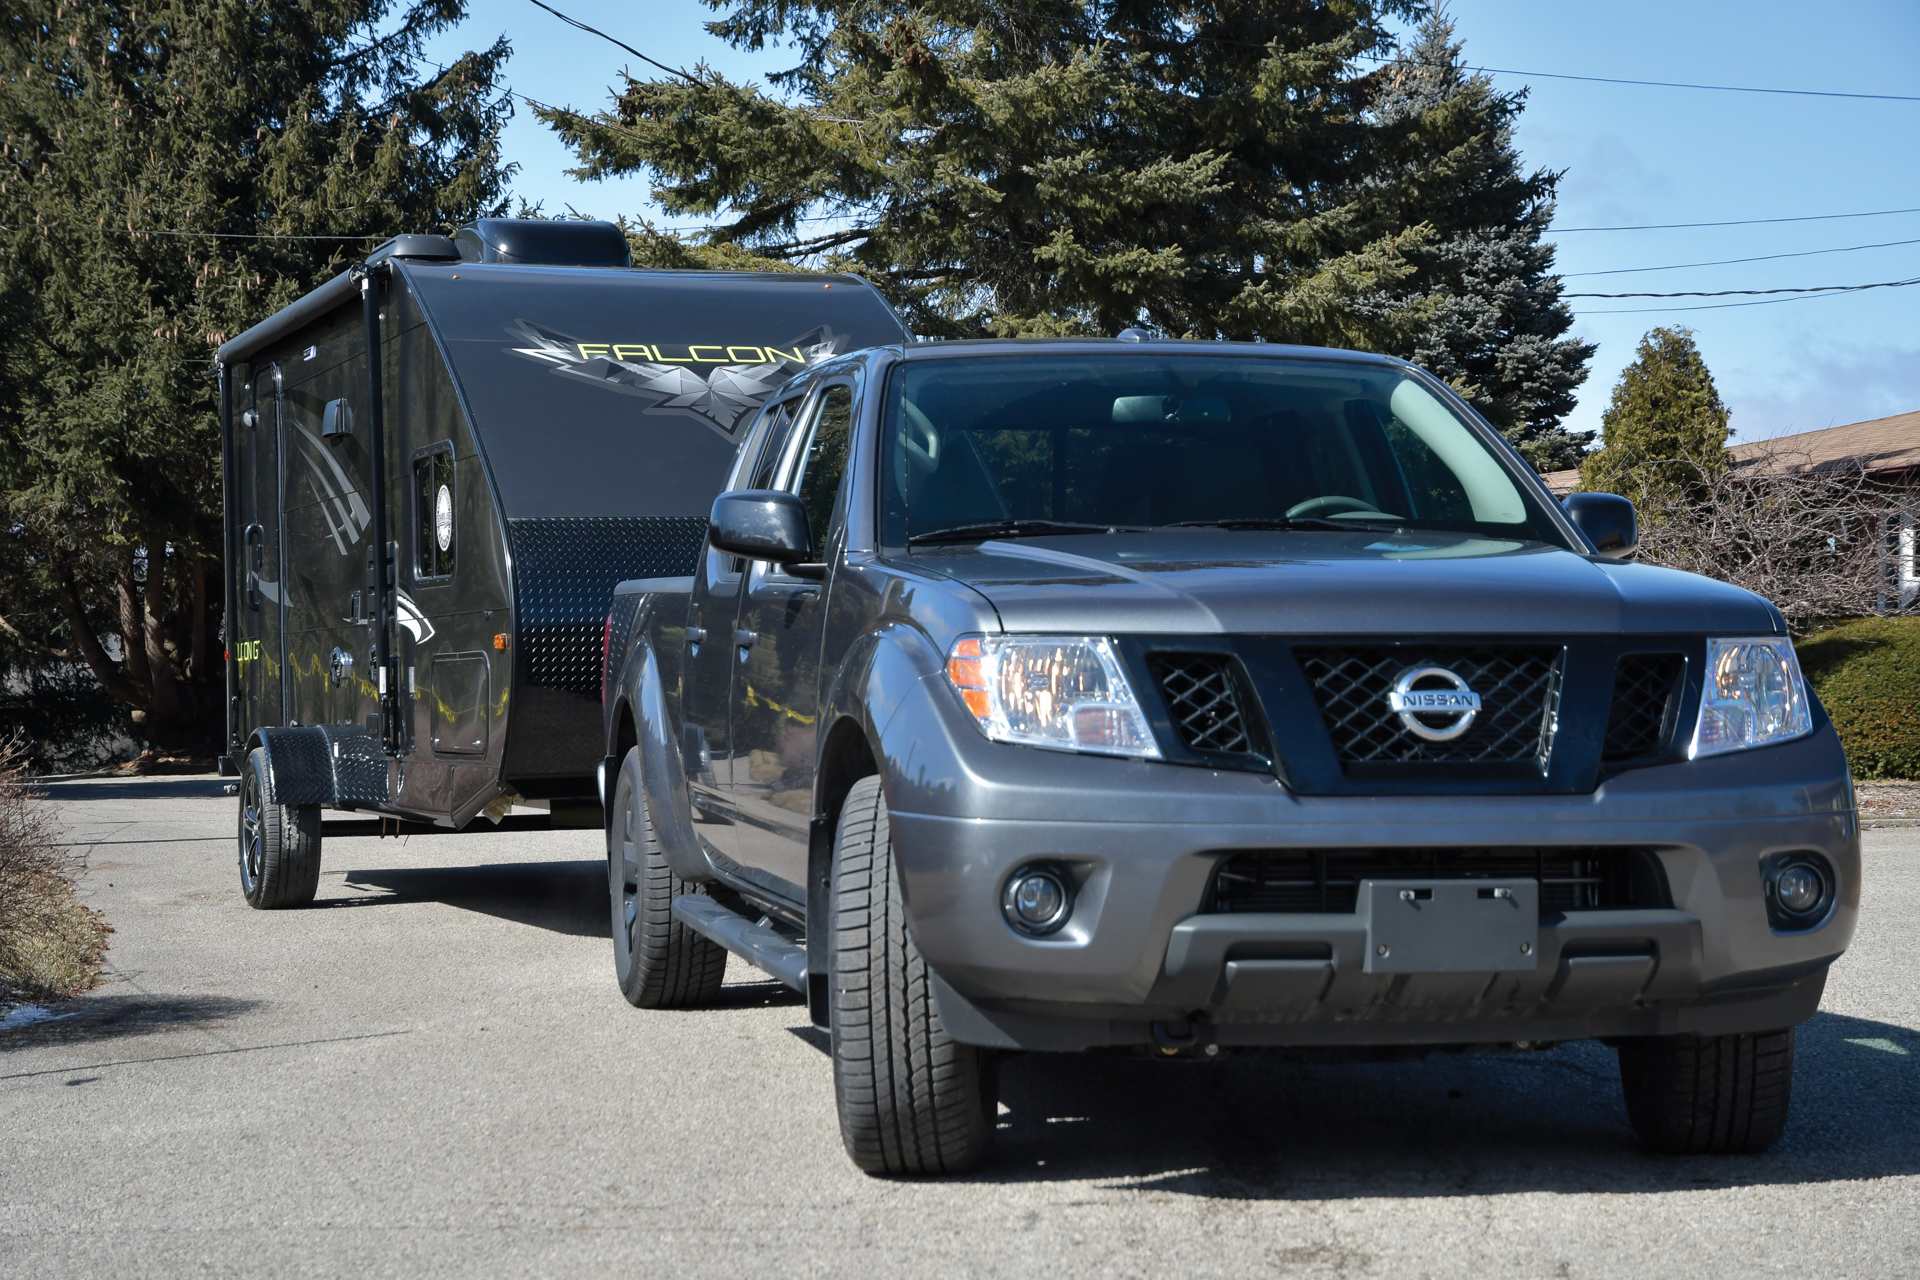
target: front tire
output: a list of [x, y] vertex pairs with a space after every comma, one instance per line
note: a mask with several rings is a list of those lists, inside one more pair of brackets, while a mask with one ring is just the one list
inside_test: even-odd
[[928, 968], [910, 931], [893, 863], [889, 818], [878, 776], [854, 783], [840, 815], [832, 864], [829, 976], [832, 1053], [837, 1108], [843, 1142], [854, 1163], [869, 1174], [902, 1175], [956, 1174], [976, 1167], [989, 1152], [997, 1116], [997, 1084], [993, 1052], [956, 1042], [946, 1033], [931, 994]]
[[648, 814], [639, 748], [632, 748], [624, 757], [615, 787], [608, 862], [616, 975], [623, 996], [634, 1006], [644, 1008], [694, 1008], [712, 1004], [723, 985], [728, 952], [672, 916], [671, 905], [675, 895], [702, 892], [701, 886], [679, 879], [667, 863]]
[[319, 805], [288, 806], [268, 802], [265, 781], [267, 766], [264, 748], [254, 748], [246, 757], [240, 791], [239, 824], [239, 864], [242, 891], [247, 902], [256, 909], [280, 909], [310, 905], [317, 893], [321, 856], [321, 822]]
[[1789, 1107], [1794, 1053], [1794, 1030], [1711, 1037], [1673, 1036], [1625, 1040], [1618, 1045], [1622, 1084], [1630, 1120], [1643, 1145], [1655, 1151], [1677, 1154], [1758, 1153], [1772, 1146], [1784, 1129]]

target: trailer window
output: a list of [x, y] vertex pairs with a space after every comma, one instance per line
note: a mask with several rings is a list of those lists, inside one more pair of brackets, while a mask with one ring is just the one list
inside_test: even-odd
[[416, 547], [415, 576], [416, 580], [449, 577], [453, 572], [455, 557], [455, 515], [453, 454], [450, 446], [439, 446], [415, 459], [414, 480]]

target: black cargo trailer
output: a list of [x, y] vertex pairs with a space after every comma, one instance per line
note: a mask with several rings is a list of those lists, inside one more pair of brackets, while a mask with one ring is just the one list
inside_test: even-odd
[[906, 338], [897, 315], [856, 277], [632, 270], [624, 235], [613, 224], [485, 219], [453, 236], [404, 236], [219, 349], [226, 518], [227, 755], [222, 768], [241, 777], [241, 875], [248, 901], [263, 907], [310, 901], [318, 875], [321, 807], [351, 808], [459, 827], [516, 799], [596, 807], [603, 627], [612, 586], [623, 579], [691, 573], [711, 502], [760, 403], [788, 378], [832, 354]]

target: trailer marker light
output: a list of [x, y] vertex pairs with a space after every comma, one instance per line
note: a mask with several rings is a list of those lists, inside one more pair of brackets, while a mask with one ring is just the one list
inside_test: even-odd
[[508, 636], [504, 633], [498, 633], [493, 638], [493, 647], [497, 650], [505, 651], [508, 647]]

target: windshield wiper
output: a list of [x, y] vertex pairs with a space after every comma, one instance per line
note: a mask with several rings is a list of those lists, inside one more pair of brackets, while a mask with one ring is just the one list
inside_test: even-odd
[[1134, 526], [1038, 519], [1010, 519], [1002, 521], [974, 523], [909, 535], [907, 542], [909, 546], [935, 543], [980, 541], [992, 538], [1012, 538], [1066, 534], [1108, 533], [1141, 531], [1141, 526]]
[[1406, 527], [1400, 522], [1388, 522], [1353, 520], [1339, 520], [1320, 517], [1303, 516], [1299, 517], [1255, 517], [1191, 520], [1175, 522], [1157, 527], [1162, 528], [1197, 527], [1215, 527], [1233, 530], [1276, 530], [1391, 531]]

